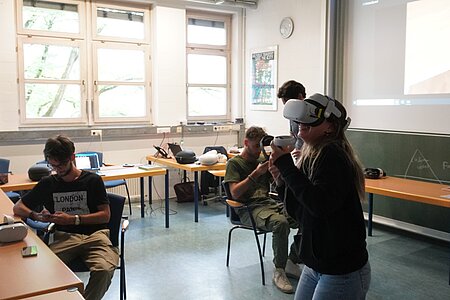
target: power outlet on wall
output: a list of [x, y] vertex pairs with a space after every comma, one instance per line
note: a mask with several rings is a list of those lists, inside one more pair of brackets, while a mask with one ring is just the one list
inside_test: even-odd
[[91, 136], [102, 136], [102, 130], [91, 130]]

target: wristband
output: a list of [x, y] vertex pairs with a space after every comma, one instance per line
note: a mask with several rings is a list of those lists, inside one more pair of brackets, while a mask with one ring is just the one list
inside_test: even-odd
[[247, 178], [252, 181], [252, 182], [256, 184], [257, 183], [255, 179], [250, 175], [248, 175]]

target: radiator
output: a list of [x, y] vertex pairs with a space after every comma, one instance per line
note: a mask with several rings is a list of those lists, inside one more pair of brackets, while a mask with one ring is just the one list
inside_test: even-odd
[[[132, 201], [138, 201], [140, 196], [140, 179], [138, 178], [133, 178], [131, 179], [126, 179], [126, 180], [130, 195]], [[126, 189], [124, 185], [123, 185], [116, 187], [107, 189], [107, 192], [116, 194], [121, 195], [125, 197], [127, 197]]]

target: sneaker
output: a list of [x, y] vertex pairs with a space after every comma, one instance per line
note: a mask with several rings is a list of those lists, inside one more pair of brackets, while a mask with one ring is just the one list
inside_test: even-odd
[[289, 259], [288, 259], [286, 264], [285, 271], [287, 276], [292, 278], [299, 279], [301, 274], [302, 270], [301, 266], [298, 264], [296, 264]]
[[280, 268], [275, 268], [273, 276], [273, 281], [276, 287], [283, 292], [286, 293], [290, 294], [294, 292], [293, 288], [291, 284], [286, 276], [284, 269]]

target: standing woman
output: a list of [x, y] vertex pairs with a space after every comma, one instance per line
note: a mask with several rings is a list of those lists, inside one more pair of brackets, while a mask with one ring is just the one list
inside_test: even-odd
[[290, 149], [281, 149], [273, 145], [269, 169], [274, 176], [280, 173], [277, 182], [279, 195], [285, 199], [288, 213], [299, 221], [302, 235], [298, 243], [300, 257], [305, 265], [295, 293], [295, 300], [314, 299], [365, 299], [370, 284], [371, 274], [366, 245], [366, 233], [361, 202], [364, 198], [364, 179], [362, 167], [344, 133], [350, 122], [345, 109], [340, 102], [320, 94], [315, 94], [303, 101], [291, 100], [286, 103], [284, 110], [284, 117], [297, 123], [299, 127], [299, 136], [305, 141], [296, 167], [289, 153]]

